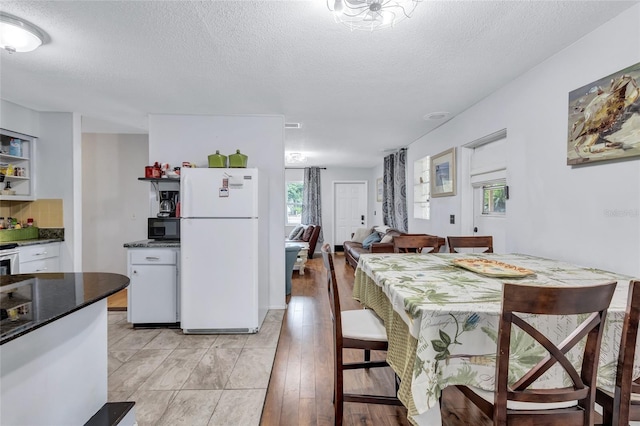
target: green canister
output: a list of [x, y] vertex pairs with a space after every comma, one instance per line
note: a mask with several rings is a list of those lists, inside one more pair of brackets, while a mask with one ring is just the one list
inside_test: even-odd
[[226, 156], [219, 153], [219, 150], [216, 150], [216, 153], [208, 156], [208, 161], [210, 169], [211, 168], [226, 168], [227, 166], [227, 158]]
[[247, 166], [247, 162], [248, 156], [240, 153], [240, 150], [238, 149], [235, 154], [230, 154], [229, 157], [229, 167], [232, 168], [246, 168]]

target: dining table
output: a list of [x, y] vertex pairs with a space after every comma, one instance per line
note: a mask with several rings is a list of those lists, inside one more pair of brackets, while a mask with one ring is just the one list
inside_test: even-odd
[[[406, 254], [361, 254], [355, 273], [353, 297], [378, 314], [384, 322], [389, 342], [386, 360], [400, 379], [398, 397], [408, 409], [408, 419], [412, 424], [433, 426], [441, 423], [439, 400], [443, 388], [454, 385], [466, 385], [494, 391], [498, 324], [501, 308], [503, 282], [546, 286], [585, 286], [617, 281], [617, 286], [609, 307], [603, 333], [598, 370], [598, 386], [613, 390], [621, 330], [626, 306], [630, 276], [525, 254], [466, 253]], [[509, 373], [521, 374], [546, 355], [546, 351], [529, 336], [517, 329], [512, 339]], [[578, 326], [578, 318], [574, 316], [551, 316], [523, 315], [525, 319], [557, 343]], [[534, 383], [534, 387], [546, 388], [560, 385], [565, 379], [556, 365]], [[578, 345], [567, 356], [574, 364], [579, 365]], [[634, 378], [640, 376], [640, 362], [636, 359]]]

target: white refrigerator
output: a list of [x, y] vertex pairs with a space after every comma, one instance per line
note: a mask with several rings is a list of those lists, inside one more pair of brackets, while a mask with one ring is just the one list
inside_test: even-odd
[[180, 311], [181, 328], [185, 334], [254, 333], [258, 331], [268, 310], [268, 210], [266, 205], [268, 201], [266, 179], [262, 179], [256, 168], [183, 168], [181, 172], [180, 191], [181, 214]]

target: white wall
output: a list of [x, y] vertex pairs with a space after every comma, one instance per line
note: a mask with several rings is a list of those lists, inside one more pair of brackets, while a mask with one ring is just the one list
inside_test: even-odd
[[126, 250], [123, 246], [125, 242], [147, 239], [147, 218], [149, 214], [149, 183], [136, 180], [144, 175], [144, 168], [148, 163], [148, 135], [136, 134], [106, 134], [84, 133], [82, 137], [82, 174], [83, 178], [82, 195], [83, 227], [82, 237], [83, 249], [82, 270], [96, 272], [110, 272], [128, 275]]
[[81, 119], [79, 115], [74, 113], [52, 112], [40, 112], [39, 117], [41, 135], [37, 142], [37, 165], [38, 173], [36, 180], [38, 198], [58, 198], [63, 200], [63, 221], [65, 232], [65, 240], [61, 245], [60, 261], [62, 271], [80, 271], [82, 263], [82, 224], [81, 193], [82, 187], [81, 164]]
[[[507, 181], [510, 187], [510, 198], [507, 205], [507, 251], [533, 254], [623, 273], [640, 277], [640, 157], [632, 160], [572, 167], [566, 165], [568, 113], [568, 92], [640, 61], [640, 5], [636, 5], [541, 64], [411, 145], [408, 152], [408, 176], [413, 176], [413, 162], [425, 155], [433, 155], [453, 146], [458, 147], [503, 128], [508, 132], [507, 160], [508, 164]], [[460, 220], [454, 225], [448, 225], [449, 214], [465, 214], [461, 207], [470, 190], [458, 187], [458, 196], [432, 199], [432, 218], [428, 221], [409, 218], [410, 232], [424, 232], [442, 236], [471, 233], [471, 229], [461, 229]], [[413, 202], [413, 194], [408, 190], [408, 206]], [[458, 168], [458, 184], [464, 171]]]
[[261, 175], [269, 178], [270, 223], [269, 232], [269, 263], [270, 291], [269, 304], [271, 309], [280, 309], [285, 307], [285, 265], [283, 232], [285, 219], [284, 176], [284, 116], [216, 116], [194, 115], [154, 115], [149, 115], [149, 161], [167, 162], [173, 167], [185, 161], [195, 162], [198, 167], [206, 167], [208, 163], [208, 156], [218, 150], [224, 155], [235, 153], [237, 148], [248, 157], [248, 166], [260, 169]]

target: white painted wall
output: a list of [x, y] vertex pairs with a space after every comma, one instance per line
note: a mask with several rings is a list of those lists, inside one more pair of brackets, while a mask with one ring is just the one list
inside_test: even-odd
[[61, 271], [80, 271], [82, 263], [82, 226], [81, 193], [82, 187], [81, 164], [81, 122], [80, 115], [75, 113], [51, 112], [40, 112], [39, 116], [40, 136], [37, 142], [37, 171], [36, 182], [38, 198], [58, 198], [63, 200], [63, 222], [65, 230], [65, 241], [62, 242], [60, 255]]
[[[491, 95], [442, 126], [409, 146], [407, 176], [413, 176], [413, 162], [425, 155], [433, 155], [453, 146], [458, 147], [503, 128], [508, 132], [507, 162], [508, 168], [507, 180], [510, 187], [507, 222], [507, 251], [543, 256], [632, 275], [640, 277], [640, 159], [575, 167], [566, 166], [567, 114], [568, 92], [640, 61], [640, 5], [636, 5]], [[454, 225], [448, 224], [449, 213], [461, 217], [464, 198], [471, 196], [469, 188], [459, 188], [457, 196], [432, 199], [431, 221], [409, 219], [410, 232], [424, 232], [443, 236], [470, 233], [471, 229], [461, 229], [460, 220]], [[459, 167], [457, 172], [458, 184], [466, 171]], [[409, 191], [408, 200], [410, 206], [414, 195]]]
[[83, 179], [82, 194], [83, 228], [82, 237], [83, 247], [82, 270], [86, 271], [119, 273], [128, 276], [126, 249], [122, 247], [125, 242], [147, 239], [147, 218], [149, 214], [149, 183], [136, 180], [144, 174], [144, 168], [148, 163], [148, 134], [107, 134], [85, 133], [82, 136], [82, 173]]
[[[285, 265], [283, 232], [285, 219], [284, 176], [284, 116], [217, 116], [195, 115], [158, 115], [154, 114], [149, 116], [149, 161], [168, 162], [172, 167], [186, 161], [195, 162], [199, 168], [208, 166], [207, 156], [219, 150], [221, 154], [228, 155], [240, 149], [243, 154], [248, 155], [248, 167], [258, 168], [263, 176], [269, 178], [269, 207], [270, 211], [269, 224], [269, 263], [270, 291], [269, 304], [271, 309], [281, 309], [285, 307]], [[223, 250], [223, 243], [215, 247]]]

